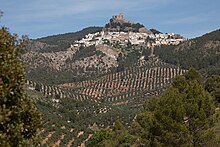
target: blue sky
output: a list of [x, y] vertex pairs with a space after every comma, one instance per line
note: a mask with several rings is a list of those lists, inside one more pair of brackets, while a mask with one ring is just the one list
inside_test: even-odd
[[52, 35], [78, 31], [89, 26], [103, 26], [108, 22], [112, 15], [115, 15], [121, 12], [125, 13], [126, 19], [143, 24], [149, 29], [154, 28], [165, 33], [168, 32], [172, 32], [180, 34], [188, 38], [191, 38], [199, 36], [203, 34], [220, 28], [220, 0], [142, 0], [0, 0], [0, 8], [4, 13], [4, 14], [0, 21], [0, 26], [5, 26], [9, 28], [12, 33], [16, 33], [19, 35], [27, 35], [31, 38], [37, 38]]

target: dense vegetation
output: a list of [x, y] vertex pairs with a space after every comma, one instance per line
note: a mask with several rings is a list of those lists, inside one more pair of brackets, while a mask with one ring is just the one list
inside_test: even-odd
[[139, 29], [144, 27], [145, 26], [139, 23], [125, 23], [117, 22], [112, 19], [110, 19], [110, 23], [106, 24], [105, 27], [105, 28], [110, 30], [111, 31], [119, 31], [128, 32], [130, 31], [135, 32], [139, 32]]
[[[27, 84], [24, 86], [24, 81], [23, 68], [17, 58], [20, 49], [23, 48], [23, 40], [18, 40], [16, 36], [12, 36], [5, 28], [0, 29], [0, 146], [77, 146], [84, 142], [88, 146], [198, 146], [219, 146], [220, 140], [216, 132], [219, 132], [218, 116], [219, 111], [216, 107], [220, 101], [220, 77], [216, 76], [212, 76], [205, 80], [194, 70], [191, 70], [183, 76], [179, 76], [174, 80], [176, 76], [184, 74], [188, 68], [193, 67], [209, 75], [219, 75], [220, 71], [220, 58], [219, 54], [220, 30], [205, 35], [188, 41], [177, 46], [163, 46], [155, 48], [155, 52], [160, 58], [149, 57], [144, 60], [143, 56], [147, 57], [151, 54], [151, 50], [142, 46], [138, 46], [132, 45], [130, 41], [123, 47], [118, 43], [113, 45], [114, 49], [121, 51], [118, 57], [118, 67], [102, 72], [106, 69], [98, 69], [94, 66], [90, 67], [82, 67], [72, 68], [71, 63], [94, 55], [98, 55], [98, 64], [103, 64], [100, 58], [106, 55], [100, 51], [96, 50], [95, 46], [85, 47], [81, 47], [74, 52], [74, 57], [70, 57], [65, 60], [66, 67], [59, 71], [54, 69], [41, 66], [35, 70], [27, 71], [27, 78], [34, 81], [27, 80]], [[78, 32], [56, 35], [37, 39], [32, 42], [37, 49], [38, 53], [47, 53], [67, 50], [73, 42], [82, 38], [89, 33], [94, 33], [104, 29], [100, 27], [89, 27]], [[130, 31], [137, 32], [145, 26], [139, 24], [114, 22], [111, 20], [105, 27], [111, 31], [122, 31], [126, 32]], [[36, 102], [37, 109], [41, 111], [43, 115], [43, 128], [38, 130], [42, 120], [31, 99], [24, 92], [24, 87], [30, 96], [32, 96]], [[155, 34], [161, 33], [154, 29], [149, 30]], [[145, 42], [154, 42], [149, 37]], [[172, 85], [167, 89], [167, 88], [172, 81]], [[160, 62], [161, 58], [165, 62]], [[98, 129], [107, 127], [108, 129]], [[113, 126], [109, 128], [114, 121]], [[106, 44], [110, 45], [108, 41]]]
[[122, 48], [123, 47], [120, 47], [122, 51], [124, 54], [124, 55], [121, 53], [120, 52], [117, 59], [118, 63], [117, 71], [122, 71], [126, 68], [138, 66], [142, 66], [139, 63], [141, 57], [145, 57], [141, 60], [147, 61], [147, 62], [151, 60], [150, 58], [149, 60], [149, 57], [151, 53], [151, 49], [147, 47], [139, 46], [135, 45], [131, 45], [131, 44], [132, 43], [128, 42], [126, 47]]
[[[27, 89], [33, 89], [28, 91], [31, 96], [36, 95], [38, 109], [44, 114], [44, 124], [39, 136], [41, 137], [40, 144], [48, 145], [51, 146], [60, 141], [60, 145], [66, 145], [74, 139], [73, 146], [77, 146], [88, 138], [90, 134], [94, 134], [94, 131], [101, 127], [108, 127], [119, 118], [127, 127], [130, 126], [136, 114], [140, 112], [143, 101], [147, 99], [151, 95], [156, 95], [162, 92], [173, 79], [175, 77], [180, 74], [182, 74], [186, 71], [177, 68], [177, 67], [158, 62], [156, 60], [146, 62], [142, 67], [130, 67], [120, 72], [108, 74], [95, 79], [84, 80], [83, 82], [65, 83], [63, 85], [55, 86], [56, 85], [51, 86], [30, 81], [27, 81]], [[77, 137], [79, 132], [83, 131], [84, 133], [81, 137]], [[95, 130], [93, 126], [94, 122], [96, 125]], [[64, 138], [61, 136], [64, 135]]]
[[23, 66], [17, 58], [19, 51], [23, 48], [24, 40], [20, 40], [15, 36], [10, 34], [7, 29], [1, 27], [0, 32], [0, 146], [21, 146], [30, 145], [35, 143], [35, 138], [37, 130], [40, 126], [41, 122], [40, 116], [33, 103], [32, 99], [27, 96], [24, 91], [24, 81]]
[[181, 66], [183, 68], [188, 69], [192, 67], [205, 73], [209, 76], [212, 75], [219, 75], [220, 73], [220, 37], [219, 39], [220, 34], [220, 30], [216, 30], [216, 31], [206, 34], [202, 36], [185, 42], [179, 45], [175, 46], [163, 46], [155, 48], [155, 54], [159, 56], [160, 58], [166, 62]]
[[154, 97], [146, 101], [144, 106], [144, 110], [136, 116], [129, 130], [126, 130], [124, 126], [117, 120], [111, 129], [102, 129], [96, 132], [92, 137], [88, 143], [88, 146], [129, 146], [133, 145], [138, 146], [208, 146], [219, 146], [219, 136], [215, 132], [214, 128], [215, 124], [218, 119], [218, 111], [216, 111], [214, 103], [212, 97], [205, 90], [202, 84], [203, 80], [201, 76], [194, 70], [192, 69], [184, 76], [180, 76], [173, 82], [171, 87], [162, 95], [157, 97]]
[[[56, 144], [60, 141], [60, 146], [67, 146], [74, 138], [74, 142], [70, 143], [74, 146], [80, 145], [83, 141], [87, 139], [88, 135], [91, 134], [100, 127], [106, 127], [110, 125], [118, 118], [124, 119], [124, 122], [130, 122], [134, 117], [138, 110], [130, 107], [124, 106], [123, 109], [118, 107], [113, 107], [108, 104], [96, 102], [89, 99], [79, 99], [72, 97], [60, 98], [56, 99], [60, 102], [54, 102], [54, 97], [50, 96], [45, 97], [38, 92], [29, 90], [28, 93], [33, 96], [37, 99], [37, 106], [39, 110], [43, 113], [44, 122], [43, 124], [43, 128], [37, 133], [40, 138], [39, 140], [39, 144], [44, 145], [52, 146]], [[81, 131], [83, 134], [79, 136], [78, 135]], [[63, 134], [65, 136], [62, 138]]]
[[95, 49], [97, 48], [93, 45], [94, 46], [84, 47], [81, 46], [79, 50], [78, 49], [74, 56], [74, 60], [81, 60], [87, 57], [95, 55], [99, 56], [99, 55], [103, 56], [106, 55], [102, 52]]
[[214, 76], [210, 77], [206, 80], [205, 85], [205, 89], [213, 96], [214, 100], [218, 103], [220, 103], [220, 76]]

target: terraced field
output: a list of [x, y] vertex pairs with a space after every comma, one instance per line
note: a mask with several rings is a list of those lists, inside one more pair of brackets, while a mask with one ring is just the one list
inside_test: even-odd
[[130, 125], [126, 122], [130, 122], [138, 111], [138, 109], [129, 109], [131, 108], [126, 106], [122, 107], [114, 107], [110, 105], [104, 104], [106, 103], [101, 104], [94, 101], [87, 100], [81, 101], [77, 101], [71, 98], [62, 98], [58, 103], [51, 100], [54, 98], [45, 97], [38, 92], [28, 90], [29, 95], [33, 97], [38, 96], [42, 96], [36, 100], [37, 104], [37, 108], [42, 112], [44, 120], [42, 129], [38, 131], [39, 142], [39, 146], [78, 146], [84, 143], [98, 128], [103, 127], [110, 126], [115, 120], [120, 118], [125, 124]]
[[36, 94], [36, 100], [38, 109], [43, 113], [44, 121], [43, 129], [39, 131], [39, 146], [79, 146], [84, 144], [89, 137], [91, 137], [94, 132], [97, 128], [109, 126], [118, 119], [126, 126], [129, 127], [136, 114], [141, 110], [144, 102], [148, 97], [159, 94], [165, 90], [176, 76], [184, 74], [187, 71], [177, 67], [160, 62], [147, 62], [140, 67], [139, 66], [128, 68], [123, 71], [102, 76], [94, 80], [89, 80], [76, 83], [66, 83], [59, 85], [45, 85], [30, 81], [27, 81], [27, 86], [30, 96]]
[[[176, 76], [184, 74], [186, 71], [179, 68], [164, 64], [155, 65], [147, 66], [129, 68], [124, 71], [111, 74], [102, 77], [96, 80], [91, 80], [85, 81], [78, 83], [66, 83], [58, 86], [65, 88], [73, 93], [81, 95], [95, 101], [100, 102], [104, 102], [109, 104], [111, 103], [115, 103], [114, 105], [122, 104], [126, 104], [138, 97], [146, 97], [150, 95], [156, 95], [162, 92]], [[116, 103], [120, 101], [122, 103]]]
[[41, 146], [45, 147], [48, 146], [77, 146], [81, 144], [82, 142], [88, 138], [90, 132], [87, 131], [89, 131], [87, 128], [79, 127], [68, 121], [64, 118], [65, 115], [61, 114], [59, 110], [52, 106], [48, 108], [48, 104], [47, 106], [39, 105], [38, 103], [38, 107], [42, 112], [43, 110], [44, 117], [45, 123], [44, 121], [43, 127], [42, 129], [38, 131], [37, 136], [39, 137], [39, 141], [38, 145]]

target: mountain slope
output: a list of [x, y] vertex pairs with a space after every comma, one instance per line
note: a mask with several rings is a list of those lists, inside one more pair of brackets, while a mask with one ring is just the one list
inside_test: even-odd
[[[164, 41], [163, 38], [167, 36], [167, 40], [175, 40], [175, 35], [161, 34], [155, 29], [148, 33], [153, 37], [158, 36], [156, 39], [148, 38], [141, 44], [133, 44], [129, 41], [125, 43], [126, 37], [124, 32], [118, 32], [118, 36], [115, 36], [116, 39], [120, 38], [120, 33], [122, 34], [122, 42], [126, 45], [122, 46], [117, 40], [113, 44], [107, 41], [102, 44], [95, 44], [88, 46], [84, 46], [81, 42], [76, 48], [73, 41], [80, 40], [89, 42], [97, 39], [91, 34], [102, 30], [102, 27], [90, 27], [78, 32], [56, 35], [42, 38], [31, 41], [30, 45], [20, 57], [25, 64], [28, 87], [30, 96], [35, 94], [38, 108], [44, 114], [45, 120], [44, 128], [41, 135], [43, 138], [41, 144], [51, 146], [61, 141], [60, 146], [65, 146], [70, 143], [74, 146], [77, 146], [93, 132], [89, 129], [91, 125], [96, 124], [100, 127], [106, 127], [112, 124], [115, 120], [119, 119], [129, 127], [136, 114], [141, 111], [142, 106], [145, 100], [152, 96], [162, 93], [170, 84], [176, 76], [184, 74], [188, 68], [193, 67], [198, 69], [212, 71], [208, 68], [218, 69], [220, 62], [219, 57], [220, 39], [219, 30], [191, 40], [182, 43], [176, 46], [167, 46], [156, 47], [154, 54], [152, 44], [158, 42], [159, 46]], [[126, 26], [134, 23], [124, 20], [123, 17], [116, 17], [117, 21], [110, 24], [109, 30], [130, 30], [138, 32], [143, 26], [139, 24], [135, 27]], [[84, 135], [77, 135], [84, 131]], [[107, 36], [114, 39], [113, 35]], [[136, 34], [130, 38], [135, 38]], [[151, 46], [146, 45], [151, 42]]]
[[162, 44], [177, 44], [186, 39], [176, 37], [175, 33], [167, 34], [154, 34], [142, 25], [125, 19], [123, 14], [118, 14], [120, 15], [113, 16], [104, 28], [100, 27], [88, 27], [78, 32], [62, 34], [40, 38], [35, 40], [31, 40], [26, 48], [20, 58], [25, 64], [26, 78], [29, 80], [35, 81], [46, 84], [56, 84], [80, 81], [87, 79], [93, 79], [102, 75], [122, 70], [129, 67], [138, 65], [137, 63], [141, 60], [147, 60], [149, 56], [153, 56], [152, 51], [150, 47], [156, 46]]
[[95, 123], [98, 127], [106, 127], [111, 125], [119, 118], [128, 127], [138, 112], [140, 112], [144, 101], [153, 95], [157, 95], [164, 91], [176, 76], [184, 74], [186, 71], [174, 66], [156, 60], [152, 60], [152, 62], [148, 61], [141, 67], [138, 66], [129, 68], [123, 71], [102, 76], [94, 80], [89, 79], [82, 82], [66, 83], [59, 85], [50, 86], [45, 84], [41, 84], [31, 81], [27, 81], [28, 94], [34, 97], [37, 102], [38, 109], [43, 113], [44, 121], [43, 129], [39, 133], [41, 137], [40, 141], [41, 145], [45, 145], [52, 146], [60, 140], [60, 146], [66, 146], [73, 138], [72, 146], [77, 146], [83, 142], [89, 135], [94, 133], [93, 127]]
[[[106, 52], [98, 50], [93, 46], [89, 47], [83, 47], [78, 50], [66, 49], [65, 51], [49, 52], [43, 52], [40, 50], [32, 50], [27, 52], [23, 54], [20, 58], [23, 62], [25, 64], [26, 78], [30, 80], [37, 81], [42, 83], [53, 84], [78, 81], [79, 79], [93, 78], [98, 76], [112, 71], [112, 68], [116, 67], [118, 63], [115, 59], [117, 56], [117, 51], [114, 51], [115, 56], [111, 56]], [[102, 50], [104, 50], [104, 46], [103, 48]]]
[[80, 31], [72, 33], [70, 33], [55, 35], [41, 38], [34, 40], [36, 41], [48, 44], [48, 45], [52, 45], [56, 47], [51, 48], [50, 51], [59, 51], [64, 50], [69, 47], [70, 47], [70, 46], [73, 42], [82, 38], [86, 35], [90, 33], [94, 33], [102, 30], [102, 27], [90, 27], [86, 28]]
[[174, 64], [179, 65], [184, 68], [188, 69], [191, 67], [195, 68], [199, 70], [200, 70], [207, 75], [220, 74], [220, 30], [217, 30], [210, 33], [209, 33], [197, 38], [189, 40], [180, 44], [176, 46], [163, 46], [155, 48], [155, 54], [159, 56], [163, 61]]

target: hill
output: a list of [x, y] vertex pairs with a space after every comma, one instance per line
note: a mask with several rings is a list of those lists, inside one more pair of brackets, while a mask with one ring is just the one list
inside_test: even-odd
[[154, 34], [148, 31], [144, 31], [143, 25], [137, 24], [124, 19], [122, 14], [113, 17], [109, 24], [116, 23], [122, 25], [131, 25], [131, 30], [116, 30], [112, 32], [107, 27], [103, 28], [101, 27], [90, 27], [74, 33], [69, 33], [45, 37], [34, 40], [30, 40], [28, 45], [24, 50], [20, 58], [25, 64], [26, 77], [28, 80], [37, 81], [40, 83], [49, 84], [58, 84], [79, 81], [94, 78], [130, 67], [137, 66], [139, 62], [145, 62], [149, 57], [153, 55], [152, 48], [162, 44], [178, 44], [186, 39], [173, 33], [167, 34]]
[[191, 67], [195, 67], [194, 68], [199, 70], [208, 76], [215, 75], [219, 75], [220, 71], [220, 30], [216, 30], [216, 31], [211, 32], [204, 35], [200, 37], [194, 38], [175, 46], [174, 45], [157, 47], [155, 49], [155, 54], [165, 62], [171, 63], [172, 64], [179, 65], [183, 68], [188, 69]]
[[[32, 50], [25, 53], [20, 56], [21, 60], [25, 63], [26, 77], [27, 79], [40, 82], [40, 83], [55, 84], [59, 83], [79, 81], [85, 79], [93, 77], [94, 78], [100, 75], [105, 74], [111, 72], [111, 70], [117, 66], [117, 62], [114, 56], [110, 56], [107, 52], [101, 51], [92, 46], [88, 47], [83, 47], [79, 50], [75, 50], [67, 49], [65, 51], [49, 52], [41, 52], [41, 50]], [[118, 53], [116, 50], [115, 55], [116, 53], [116, 57]]]
[[52, 52], [61, 51], [67, 49], [74, 41], [82, 39], [84, 36], [90, 33], [95, 33], [102, 30], [102, 27], [89, 27], [80, 31], [72, 33], [69, 33], [56, 35], [45, 37], [34, 40], [35, 41], [47, 44], [48, 45], [50, 45], [50, 47], [42, 49], [46, 52], [47, 51], [54, 51]]
[[38, 109], [43, 113], [44, 121], [43, 129], [39, 131], [40, 141], [40, 145], [47, 145], [51, 146], [57, 143], [61, 146], [71, 144], [74, 146], [78, 146], [90, 136], [94, 133], [95, 129], [109, 126], [119, 118], [128, 127], [137, 113], [141, 110], [144, 101], [151, 96], [160, 94], [165, 90], [176, 76], [184, 74], [186, 71], [174, 66], [161, 62], [156, 59], [155, 60], [151, 59], [140, 68], [139, 66], [132, 67], [120, 72], [108, 74], [95, 79], [84, 80], [83, 82], [65, 83], [53, 86], [34, 82], [32, 81], [27, 81], [27, 87], [29, 95], [32, 95], [36, 100]]
[[119, 118], [128, 128], [136, 114], [140, 112], [144, 101], [151, 96], [159, 95], [165, 91], [176, 76], [184, 74], [190, 67], [194, 67], [207, 74], [219, 73], [219, 46], [219, 30], [194, 39], [188, 40], [179, 35], [172, 33], [164, 34], [154, 29], [142, 33], [144, 26], [124, 19], [123, 15], [114, 16], [105, 27], [90, 27], [75, 33], [69, 33], [45, 37], [30, 41], [20, 58], [25, 65], [26, 76], [27, 80], [27, 88], [30, 95], [34, 95], [37, 103], [38, 108], [44, 115], [44, 127], [39, 133], [42, 138], [40, 144], [52, 146], [54, 144], [62, 146], [69, 145], [77, 146], [87, 139], [93, 134], [95, 129], [109, 126]]

